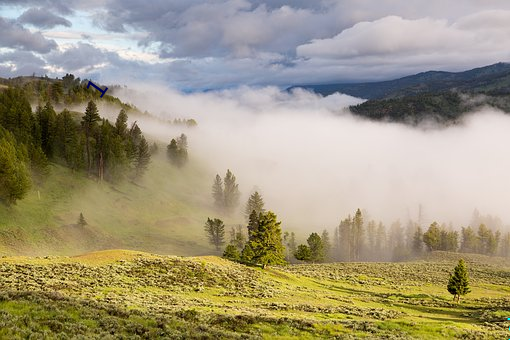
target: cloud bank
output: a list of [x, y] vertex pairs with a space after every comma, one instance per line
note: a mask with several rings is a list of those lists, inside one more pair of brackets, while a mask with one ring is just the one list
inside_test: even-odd
[[[418, 205], [423, 205], [424, 223], [453, 221], [456, 226], [467, 225], [475, 208], [486, 214], [498, 215], [506, 222], [510, 221], [507, 203], [510, 199], [510, 160], [505, 157], [510, 140], [510, 117], [490, 109], [467, 116], [463, 124], [445, 129], [419, 129], [397, 124], [372, 122], [356, 118], [345, 111], [346, 106], [361, 102], [355, 98], [338, 94], [323, 98], [307, 92], [284, 93], [275, 88], [254, 89], [245, 87], [235, 90], [194, 94], [184, 94], [159, 88], [134, 94], [120, 93], [123, 99], [149, 109], [165, 118], [186, 117], [195, 118], [199, 124], [195, 130], [188, 130], [191, 161], [205, 164], [212, 184], [215, 173], [224, 174], [228, 167], [238, 178], [244, 201], [255, 187], [261, 191], [268, 208], [276, 212], [288, 228], [315, 230], [338, 225], [339, 221], [359, 208], [366, 209], [370, 217], [390, 223], [399, 217], [405, 223], [409, 218], [418, 219]], [[141, 127], [166, 143], [180, 131], [142, 120]]]

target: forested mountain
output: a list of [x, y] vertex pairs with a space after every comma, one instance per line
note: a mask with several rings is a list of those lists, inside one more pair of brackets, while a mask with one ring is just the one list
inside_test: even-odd
[[393, 80], [378, 82], [358, 83], [311, 85], [300, 85], [289, 88], [302, 88], [309, 89], [325, 96], [333, 93], [338, 92], [365, 99], [386, 99], [426, 93], [430, 92], [432, 93], [455, 90], [460, 92], [498, 94], [506, 94], [510, 93], [510, 63], [498, 63], [492, 65], [461, 72], [453, 72], [431, 71], [421, 73]]
[[299, 86], [324, 95], [339, 92], [358, 97], [368, 99], [365, 103], [350, 107], [350, 111], [354, 114], [372, 119], [416, 124], [424, 120], [433, 120], [443, 123], [456, 122], [464, 113], [478, 109], [484, 106], [490, 106], [506, 112], [510, 112], [510, 63], [498, 63], [493, 65], [458, 73], [430, 71], [394, 80], [379, 82], [352, 84], [309, 85]]

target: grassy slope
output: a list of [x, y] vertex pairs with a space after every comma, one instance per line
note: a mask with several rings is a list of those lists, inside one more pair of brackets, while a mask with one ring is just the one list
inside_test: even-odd
[[[164, 158], [163, 154], [154, 158], [146, 177], [137, 185], [126, 181], [114, 185], [89, 179], [82, 173], [74, 173], [70, 170], [61, 166], [52, 164], [50, 174], [41, 185], [35, 185], [25, 198], [10, 208], [0, 205], [0, 254], [41, 255], [55, 254], [70, 255], [95, 250], [111, 248], [123, 248], [154, 251], [159, 253], [187, 255], [213, 253], [206, 241], [201, 227], [208, 216], [214, 216], [215, 212], [210, 209], [210, 179], [200, 166], [191, 164], [183, 170], [174, 169]], [[89, 225], [83, 228], [75, 226], [80, 212], [83, 213]]]
[[48, 337], [62, 333], [87, 338], [103, 338], [109, 335], [146, 338], [157, 337], [167, 338], [194, 337], [292, 338], [335, 337], [445, 338], [460, 337], [476, 339], [485, 338], [501, 339], [509, 336], [506, 320], [510, 315], [510, 264], [504, 261], [496, 265], [483, 256], [467, 256], [473, 290], [460, 305], [453, 304], [445, 288], [448, 275], [456, 263], [456, 255], [443, 254], [427, 262], [399, 263], [344, 263], [321, 265], [298, 265], [264, 270], [247, 267], [214, 257], [179, 258], [128, 251], [110, 250], [74, 257], [29, 258], [25, 257], [7, 257], [0, 259], [0, 338], [38, 333]]

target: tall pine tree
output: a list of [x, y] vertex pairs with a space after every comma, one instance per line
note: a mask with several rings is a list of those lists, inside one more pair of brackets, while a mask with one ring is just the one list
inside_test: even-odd
[[85, 114], [82, 119], [82, 126], [85, 133], [86, 141], [87, 169], [89, 174], [90, 174], [92, 167], [91, 149], [90, 142], [90, 137], [92, 136], [94, 128], [97, 126], [97, 123], [100, 119], [98, 112], [97, 106], [93, 101], [89, 101], [86, 109]]

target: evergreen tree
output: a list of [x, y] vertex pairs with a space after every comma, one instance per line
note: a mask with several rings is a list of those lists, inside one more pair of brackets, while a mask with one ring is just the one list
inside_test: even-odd
[[421, 226], [418, 226], [413, 236], [413, 240], [412, 247], [414, 254], [418, 255], [421, 254], [421, 253], [423, 249], [423, 234]]
[[437, 250], [440, 248], [441, 238], [441, 231], [437, 222], [433, 222], [423, 236], [423, 240], [428, 249], [432, 251]]
[[17, 150], [17, 145], [15, 139], [9, 132], [4, 130], [0, 126], [0, 201], [1, 201], [8, 205], [15, 204], [17, 200], [22, 199], [28, 191], [31, 185], [30, 175], [25, 163], [26, 159], [23, 154], [22, 147]]
[[469, 227], [465, 228], [464, 227], [461, 229], [462, 241], [461, 247], [460, 251], [466, 253], [476, 253], [479, 248], [479, 241], [473, 228]]
[[312, 233], [308, 238], [307, 240], [308, 246], [310, 250], [311, 255], [310, 260], [313, 262], [321, 262], [323, 261], [325, 256], [324, 249], [324, 245], [320, 236], [316, 233]]
[[233, 244], [230, 244], [226, 246], [226, 247], [223, 254], [223, 257], [229, 260], [237, 262], [241, 260], [240, 259], [241, 256], [237, 247]]
[[221, 246], [224, 244], [225, 230], [224, 222], [216, 218], [212, 219], [208, 218], [206, 223], [204, 229], [209, 240], [209, 243], [215, 246], [216, 250], [219, 251]]
[[281, 222], [277, 222], [277, 216], [273, 213], [269, 211], [269, 212], [259, 214], [258, 223], [258, 229], [253, 232], [251, 240], [247, 243], [253, 251], [254, 255], [252, 261], [253, 263], [262, 265], [264, 269], [266, 265], [277, 264], [285, 264], [284, 255], [284, 247], [282, 243], [282, 238], [280, 226]]
[[224, 206], [226, 213], [230, 213], [237, 207], [239, 203], [240, 193], [238, 188], [238, 184], [236, 182], [236, 178], [234, 174], [228, 169], [224, 179]]
[[352, 250], [351, 252], [352, 246], [352, 219], [350, 214], [346, 219], [342, 220], [339, 226], [340, 246], [341, 251], [340, 258], [341, 261], [353, 261], [352, 254]]
[[142, 135], [140, 142], [138, 146], [138, 151], [135, 163], [135, 179], [137, 179], [141, 178], [147, 169], [150, 162], [151, 155], [149, 150], [149, 146], [147, 142], [143, 136]]
[[223, 183], [221, 177], [217, 174], [215, 178], [215, 180], [212, 187], [212, 194], [214, 201], [214, 205], [217, 209], [221, 211], [223, 209], [224, 205], [224, 194]]
[[167, 155], [172, 164], [180, 168], [186, 164], [188, 160], [188, 155], [187, 146], [188, 144], [186, 135], [182, 134], [178, 139], [172, 139], [170, 143], [167, 147]]
[[240, 225], [236, 226], [238, 227], [232, 227], [230, 233], [230, 244], [233, 244], [240, 252], [243, 249], [246, 242], [246, 238], [244, 233], [243, 232], [242, 228], [244, 228]]
[[125, 110], [121, 109], [116, 119], [115, 126], [115, 131], [117, 135], [125, 139], [128, 133], [128, 123], [127, 125], [128, 119], [128, 115], [127, 115]]
[[253, 260], [255, 256], [255, 254], [250, 244], [251, 243], [246, 243], [242, 251], [241, 256], [241, 263], [248, 264], [254, 263], [253, 262]]
[[510, 232], [507, 232], [502, 239], [501, 244], [500, 250], [500, 254], [502, 257], [506, 257], [510, 258]]
[[450, 275], [447, 287], [448, 292], [454, 296], [454, 301], [460, 302], [460, 296], [465, 295], [470, 292], [468, 274], [466, 265], [463, 259], [460, 259], [457, 266], [455, 267], [453, 275], [451, 273]]
[[264, 202], [261, 195], [256, 191], [252, 194], [251, 194], [246, 204], [245, 211], [245, 215], [248, 220], [254, 210], [257, 215], [263, 212], [265, 212], [264, 206]]
[[324, 257], [323, 261], [329, 262], [332, 258], [332, 249], [329, 233], [325, 228], [322, 233], [320, 238], [321, 238], [323, 246]]
[[82, 119], [82, 126], [84, 130], [86, 138], [86, 146], [87, 164], [87, 168], [89, 175], [92, 168], [92, 162], [90, 146], [90, 138], [92, 134], [94, 129], [97, 125], [97, 123], [100, 119], [98, 112], [97, 106], [93, 101], [89, 101], [86, 109], [85, 114]]
[[296, 251], [294, 253], [294, 257], [298, 260], [303, 261], [310, 262], [312, 258], [312, 253], [309, 246], [302, 244], [298, 246]]
[[56, 133], [56, 114], [50, 102], [47, 102], [43, 108], [39, 107], [36, 112], [36, 117], [40, 131], [41, 137], [40, 136], [41, 143], [41, 147], [43, 151], [48, 158], [52, 158], [54, 153], [54, 141]]
[[376, 253], [380, 256], [381, 256], [386, 252], [387, 246], [387, 240], [386, 229], [383, 223], [379, 222], [377, 229], [377, 233], [376, 242], [377, 243], [376, 248]]
[[247, 228], [248, 230], [248, 240], [252, 241], [255, 235], [259, 227], [259, 219], [260, 213], [258, 214], [254, 211], [252, 211], [252, 213], [250, 215]]
[[283, 238], [284, 243], [285, 247], [285, 258], [287, 262], [291, 262], [292, 258], [296, 251], [297, 243], [296, 245], [295, 233], [293, 232], [290, 233], [286, 231]]
[[[65, 165], [73, 169], [78, 169], [83, 164], [83, 153], [79, 144], [80, 141], [78, 132], [79, 126], [74, 120], [70, 112], [66, 109], [56, 116], [56, 134], [55, 139], [56, 151], [59, 158], [64, 161]], [[76, 160], [79, 156], [80, 161]]]
[[372, 220], [368, 222], [367, 227], [367, 233], [368, 249], [367, 254], [368, 258], [372, 260], [373, 259], [375, 258], [376, 238], [377, 237], [376, 232], [376, 227], [377, 229], [376, 222]]
[[352, 241], [353, 259], [357, 261], [360, 259], [360, 255], [363, 244], [363, 237], [364, 233], [363, 226], [363, 217], [360, 209], [357, 209], [354, 217], [352, 223]]
[[78, 225], [83, 227], [84, 226], [88, 225], [88, 224], [85, 219], [83, 214], [81, 213], [80, 213], [78, 221]]

